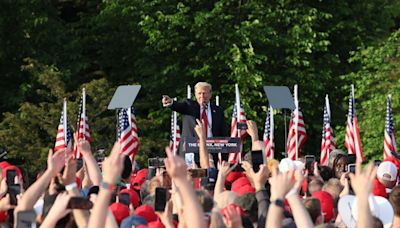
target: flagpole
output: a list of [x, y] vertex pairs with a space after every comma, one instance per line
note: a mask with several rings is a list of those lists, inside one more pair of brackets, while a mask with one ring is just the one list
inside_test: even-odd
[[[271, 151], [276, 152], [272, 150], [273, 146], [274, 134], [274, 122], [273, 109], [271, 105], [270, 105], [269, 109], [270, 115], [270, 151], [273, 152]], [[271, 158], [274, 159], [274, 153], [271, 153]]]
[[[84, 139], [86, 139], [86, 91], [84, 87], [82, 90], [82, 113], [81, 120], [78, 121], [82, 121], [83, 118], [83, 123], [79, 123], [82, 124], [83, 124], [82, 133]], [[81, 126], [78, 126], [78, 130], [79, 128]]]
[[190, 99], [191, 99], [191, 95], [192, 97], [191, 93], [191, 89], [190, 85], [187, 85], [187, 98]]
[[[176, 131], [177, 127], [177, 114], [174, 110], [173, 115], [173, 127], [174, 131], [173, 138], [173, 148], [172, 152], [173, 152], [175, 156], [176, 154], [176, 139], [177, 129]], [[177, 99], [175, 96], [174, 101], [178, 100]]]
[[[236, 102], [237, 116], [237, 123], [241, 122], [240, 121], [240, 110], [241, 112], [240, 105], [240, 96], [239, 91], [238, 84], [235, 84], [235, 98]], [[237, 132], [237, 137], [239, 137], [240, 139], [241, 134], [240, 132], [241, 130], [237, 128], [237, 124], [236, 126]], [[239, 158], [241, 155], [240, 153], [237, 157], [236, 155], [236, 162], [240, 161]], [[242, 152], [242, 146], [243, 146], [241, 143], [241, 148], [240, 152]]]
[[64, 141], [65, 147], [69, 146], [66, 144], [68, 143], [67, 140], [67, 136], [68, 130], [67, 125], [68, 127], [67, 118], [67, 103], [66, 98], [64, 98], [63, 105], [63, 118], [64, 122], [63, 120], [64, 134]]
[[354, 116], [356, 116], [355, 109], [356, 111], [355, 106], [355, 99], [354, 84], [351, 84], [352, 100], [352, 106], [353, 112], [352, 110], [353, 116], [351, 117], [352, 119], [352, 127], [354, 134], [353, 140], [355, 141], [353, 141], [354, 147], [354, 152], [356, 155], [356, 159], [358, 162], [358, 158], [356, 145], [356, 141], [355, 137], [356, 139], [355, 133], [356, 135], [356, 130], [354, 120]]
[[219, 106], [219, 96], [217, 94], [216, 99], [216, 106]]
[[295, 109], [296, 107], [295, 112], [295, 157], [297, 161], [298, 159], [298, 125], [299, 121], [298, 98], [298, 88], [297, 83], [294, 87], [294, 91]]

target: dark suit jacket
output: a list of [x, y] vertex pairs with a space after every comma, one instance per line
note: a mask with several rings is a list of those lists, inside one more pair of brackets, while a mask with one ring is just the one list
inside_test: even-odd
[[[224, 111], [222, 107], [211, 104], [212, 125], [211, 128], [214, 137], [218, 137], [229, 136], [226, 128], [225, 123]], [[174, 111], [189, 116], [194, 117], [194, 124], [196, 124], [195, 119], [200, 119], [200, 106], [197, 102], [187, 98], [184, 102], [178, 102], [174, 101], [170, 108]], [[183, 118], [182, 137], [196, 137], [196, 134], [194, 130], [194, 126], [191, 126], [193, 118], [187, 119]]]
[[[178, 102], [174, 101], [170, 108], [174, 111], [182, 114], [183, 123], [182, 126], [182, 137], [181, 142], [179, 148], [179, 154], [183, 157], [185, 152], [183, 148], [183, 144], [185, 137], [197, 137], [194, 128], [196, 125], [196, 119], [200, 119], [200, 106], [197, 102], [190, 99], [186, 99], [186, 100], [182, 102]], [[228, 136], [227, 128], [225, 122], [224, 111], [222, 107], [210, 104], [212, 117], [212, 124], [211, 129], [214, 137], [224, 137]], [[217, 156], [215, 153], [213, 156], [215, 164], [217, 161]], [[199, 158], [196, 153], [195, 158], [198, 164], [198, 160]], [[223, 160], [227, 160], [227, 154], [223, 156]]]

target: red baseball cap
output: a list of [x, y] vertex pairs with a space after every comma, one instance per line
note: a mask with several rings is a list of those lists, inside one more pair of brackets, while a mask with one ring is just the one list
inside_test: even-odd
[[149, 170], [145, 169], [142, 169], [138, 171], [135, 178], [133, 179], [132, 180], [131, 184], [131, 188], [133, 188], [137, 190], [140, 190], [141, 186], [146, 180], [147, 172]]
[[242, 187], [246, 185], [251, 185], [250, 181], [246, 178], [248, 177], [241, 177], [237, 179], [232, 183], [231, 191], [235, 191], [234, 192], [238, 193], [238, 190]]
[[321, 209], [324, 216], [324, 220], [325, 222], [329, 222], [333, 219], [334, 215], [334, 202], [333, 198], [328, 192], [322, 191], [316, 191], [318, 192], [314, 192], [312, 196], [318, 199], [319, 199], [321, 205]]
[[128, 207], [125, 205], [121, 203], [114, 203], [109, 206], [109, 207], [113, 214], [115, 218], [118, 225], [120, 225], [123, 219], [124, 219], [130, 215], [130, 211]]
[[119, 192], [121, 193], [125, 193], [129, 194], [130, 198], [130, 202], [134, 208], [137, 208], [139, 206], [140, 202], [139, 196], [138, 196], [137, 192], [131, 189], [124, 189]]
[[155, 213], [153, 208], [147, 205], [142, 205], [135, 209], [135, 214], [142, 217], [149, 223], [157, 220], [158, 218], [158, 217]]
[[250, 185], [245, 185], [241, 187], [240, 187], [237, 192], [238, 196], [241, 196], [247, 193], [255, 193], [255, 188], [254, 188]]
[[241, 172], [230, 172], [226, 178], [225, 182], [228, 182], [233, 183], [233, 182], [241, 177], [245, 177], [245, 174]]

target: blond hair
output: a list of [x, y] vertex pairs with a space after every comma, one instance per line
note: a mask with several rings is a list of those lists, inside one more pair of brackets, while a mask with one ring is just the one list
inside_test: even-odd
[[206, 82], [199, 82], [195, 85], [194, 89], [195, 88], [196, 91], [198, 88], [202, 88], [204, 87], [208, 88], [210, 92], [212, 91], [212, 87], [211, 84], [210, 84]]

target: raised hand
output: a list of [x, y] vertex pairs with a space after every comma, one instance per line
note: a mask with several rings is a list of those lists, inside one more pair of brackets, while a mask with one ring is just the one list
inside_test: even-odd
[[197, 124], [194, 129], [195, 129], [195, 131], [197, 135], [199, 138], [200, 139], [205, 139], [206, 137], [205, 132], [204, 130], [202, 121], [201, 121], [198, 119], [196, 119]]
[[365, 168], [364, 170], [361, 170], [361, 163], [357, 163], [356, 166], [356, 170], [355, 174], [351, 173], [349, 175], [351, 181], [350, 182], [354, 192], [357, 196], [364, 196], [368, 197], [372, 190], [373, 182], [376, 176], [377, 168], [378, 167], [375, 167], [373, 163], [369, 163]]
[[172, 100], [168, 95], [163, 95], [162, 100], [163, 106], [167, 106], [171, 105], [173, 101]]
[[106, 183], [113, 184], [117, 181], [121, 174], [124, 166], [124, 161], [125, 155], [120, 153], [121, 147], [119, 141], [115, 142], [112, 150], [109, 156], [104, 161], [102, 166], [104, 175], [104, 180]]
[[84, 157], [89, 154], [91, 155], [92, 154], [91, 151], [90, 143], [85, 139], [78, 139], [78, 137], [77, 133], [74, 133], [74, 140], [77, 145], [79, 149], [79, 151]]
[[294, 184], [294, 182], [292, 178], [293, 174], [293, 171], [287, 171], [289, 172], [281, 173], [273, 172], [273, 174], [269, 181], [271, 185], [271, 198], [270, 196], [271, 201], [277, 199], [284, 199], [286, 195], [292, 188]]
[[65, 149], [59, 150], [53, 154], [53, 150], [51, 149], [49, 149], [48, 157], [47, 162], [47, 168], [50, 172], [51, 170], [52, 175], [55, 176], [59, 173], [64, 166], [65, 164], [65, 159], [69, 159], [67, 156], [66, 158]]
[[257, 126], [255, 122], [251, 120], [247, 120], [246, 122], [248, 127], [247, 132], [251, 137], [252, 141], [256, 141], [259, 140], [258, 133], [258, 131]]
[[186, 179], [187, 173], [187, 167], [185, 162], [182, 158], [178, 156], [173, 154], [169, 147], [166, 147], [165, 149], [167, 156], [167, 157], [164, 161], [167, 172], [172, 179]]
[[241, 228], [242, 226], [241, 216], [240, 209], [239, 207], [231, 204], [227, 206], [226, 206], [222, 212], [224, 222], [227, 228]]
[[221, 167], [220, 168], [218, 174], [220, 176], [225, 180], [226, 178], [229, 174], [238, 164], [233, 165], [235, 166], [230, 167], [230, 163], [226, 161], [222, 161]]
[[260, 165], [259, 170], [257, 173], [255, 173], [250, 163], [246, 161], [243, 161], [242, 166], [245, 171], [246, 175], [249, 179], [255, 189], [262, 189], [264, 188], [269, 176], [269, 171], [266, 165]]
[[67, 162], [67, 165], [66, 165], [62, 176], [60, 173], [59, 178], [60, 182], [64, 185], [67, 185], [72, 183], [76, 181], [76, 177], [77, 161], [74, 159], [70, 158]]

